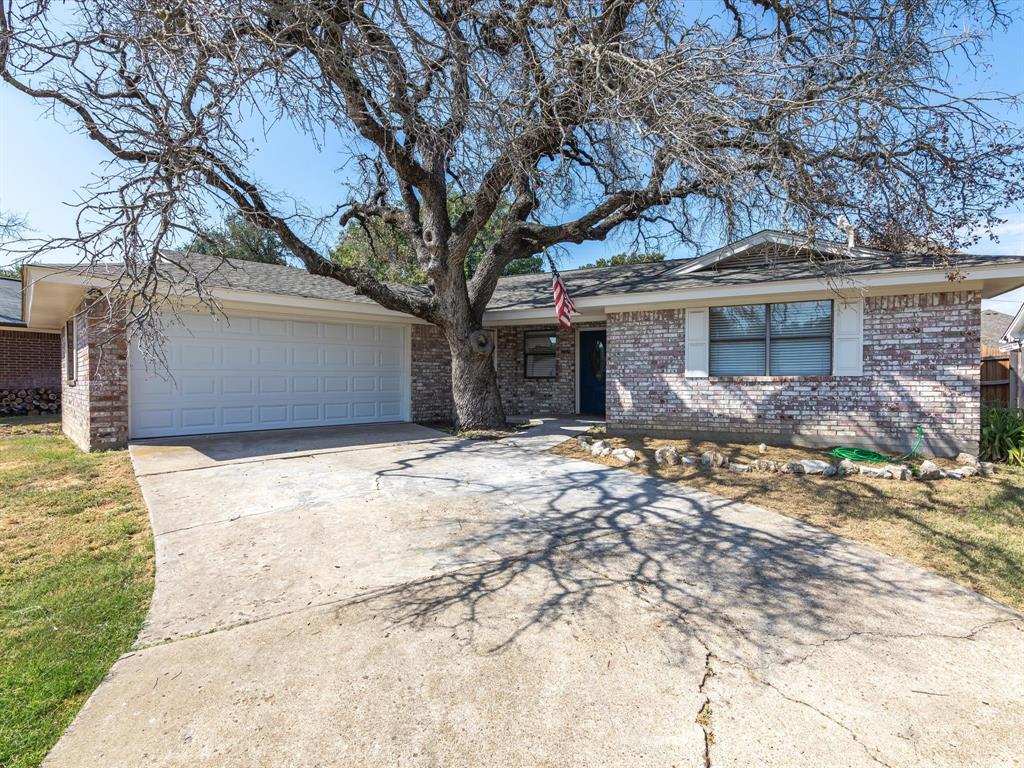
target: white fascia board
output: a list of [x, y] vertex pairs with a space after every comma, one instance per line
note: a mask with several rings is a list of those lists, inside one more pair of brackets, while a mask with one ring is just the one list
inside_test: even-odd
[[[372, 318], [376, 321], [390, 321], [404, 323], [423, 323], [424, 321], [407, 314], [390, 310], [371, 302], [354, 302], [306, 297], [284, 294], [257, 292], [213, 287], [210, 292], [217, 301], [267, 308], [274, 307], [301, 310], [318, 314], [342, 314], [352, 317]], [[44, 265], [27, 266], [24, 274], [25, 286], [23, 298], [23, 316], [29, 326], [35, 285], [41, 281], [53, 285], [57, 284], [64, 285], [109, 289], [114, 281], [103, 276], [87, 275], [64, 268], [48, 267]], [[172, 293], [171, 297], [187, 301], [190, 297], [186, 294], [175, 297]]]
[[67, 268], [26, 264], [23, 269], [23, 278], [22, 315], [26, 326], [33, 328], [35, 303], [40, 290], [37, 286], [45, 287], [54, 286], [64, 290], [59, 293], [66, 295], [69, 289], [81, 288], [83, 293], [90, 287], [109, 288], [111, 281], [103, 277], [85, 275]]
[[109, 288], [113, 281], [109, 278], [97, 275], [87, 275], [65, 267], [56, 267], [44, 265], [30, 265], [24, 266], [23, 281], [27, 280], [29, 287], [41, 281], [52, 284], [72, 285], [87, 287]]
[[27, 282], [28, 270], [23, 268], [22, 273], [22, 297], [21, 317], [27, 326], [30, 313], [32, 287], [31, 283]]
[[229, 302], [236, 305], [247, 305], [256, 307], [293, 309], [310, 311], [319, 314], [343, 314], [349, 316], [360, 316], [380, 321], [389, 321], [405, 324], [424, 324], [425, 321], [408, 314], [387, 309], [379, 304], [368, 302], [353, 302], [338, 300], [313, 298], [282, 294], [245, 291], [232, 289], [214, 288], [210, 293], [220, 302]]
[[56, 328], [34, 327], [27, 327], [23, 325], [5, 324], [0, 322], [0, 330], [5, 331], [54, 334], [60, 334], [63, 329]]

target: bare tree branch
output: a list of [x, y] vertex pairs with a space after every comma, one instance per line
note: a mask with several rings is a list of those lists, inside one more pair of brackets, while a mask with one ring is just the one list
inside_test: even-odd
[[[702, 221], [721, 220], [729, 233], [769, 219], [808, 233], [832, 234], [838, 213], [857, 223], [866, 237], [955, 248], [968, 245], [998, 224], [998, 211], [1019, 201], [1024, 191], [1021, 132], [999, 115], [1019, 103], [1016, 95], [961, 93], [949, 74], [953, 65], [973, 66], [990, 28], [1008, 22], [1007, 5], [956, 0], [721, 0], [685, 7], [673, 0], [638, 3], [633, 0], [362, 0], [350, 3], [318, 0], [84, 0], [7, 0], [0, 10], [0, 75], [8, 86], [50, 106], [110, 152], [111, 160], [98, 182], [83, 192], [76, 233], [27, 247], [36, 256], [71, 245], [87, 264], [119, 258], [136, 297], [127, 320], [133, 329], [156, 324], [166, 274], [161, 255], [201, 231], [213, 208], [227, 207], [277, 235], [311, 273], [342, 281], [387, 307], [440, 325], [452, 351], [457, 402], [490, 401], [477, 423], [499, 418], [493, 374], [471, 343], [502, 269], [511, 262], [568, 243], [601, 240], [626, 230], [653, 249], [696, 240]], [[328, 135], [342, 137], [359, 178], [340, 190], [329, 218], [302, 214], [292, 194], [263, 185], [250, 168], [256, 146], [242, 125], [251, 113], [290, 124], [313, 143]], [[402, 232], [429, 284], [421, 290], [387, 285], [366, 271], [331, 264], [314, 244], [313, 231], [354, 221]], [[502, 231], [467, 283], [464, 265], [478, 234], [498, 220]], [[447, 202], [453, 189], [471, 203], [453, 222]], [[210, 299], [186, 257], [178, 265], [194, 282], [196, 296]]]

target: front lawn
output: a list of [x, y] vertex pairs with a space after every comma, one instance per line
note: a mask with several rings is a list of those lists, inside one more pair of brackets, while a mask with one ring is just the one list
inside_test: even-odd
[[11, 419], [0, 422], [0, 767], [37, 766], [113, 663], [133, 643], [148, 608], [153, 584], [152, 540], [147, 514], [126, 451], [84, 454], [59, 434], [59, 424]]
[[[994, 478], [930, 481], [873, 480], [857, 475], [841, 479], [751, 472], [745, 473], [685, 466], [656, 466], [653, 452], [663, 445], [676, 445], [682, 453], [699, 457], [705, 450], [719, 450], [735, 461], [748, 463], [760, 457], [754, 445], [701, 443], [696, 441], [600, 436], [616, 447], [632, 447], [645, 462], [627, 468], [763, 507], [865, 543], [894, 556], [917, 564], [1018, 609], [1024, 609], [1024, 470], [999, 465]], [[598, 458], [580, 449], [573, 439], [551, 450], [561, 455], [617, 466], [622, 464], [611, 458]], [[829, 458], [810, 450], [769, 449], [764, 458], [785, 461], [807, 458]]]

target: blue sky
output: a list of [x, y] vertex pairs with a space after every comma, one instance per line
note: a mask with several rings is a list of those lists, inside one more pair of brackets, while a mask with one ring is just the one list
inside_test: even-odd
[[[26, 216], [33, 236], [48, 237], [72, 232], [75, 212], [72, 206], [80, 190], [95, 179], [107, 157], [98, 145], [44, 114], [43, 108], [10, 88], [0, 86], [0, 208]], [[317, 150], [307, 141], [301, 140], [284, 125], [274, 128], [253, 160], [252, 172], [270, 188], [286, 192], [314, 210], [330, 210], [344, 195], [337, 185], [342, 148], [337, 141]], [[964, 68], [959, 77], [963, 91], [987, 90], [1020, 91], [1024, 86], [1024, 19], [1019, 19], [1007, 31], [997, 30], [981, 61], [983, 69], [978, 74]], [[1000, 243], [984, 242], [975, 250], [980, 252], [1024, 254], [1024, 207], [1003, 212], [1007, 222], [1000, 230]], [[627, 249], [624, 243], [611, 239], [603, 243], [589, 243], [574, 247], [561, 262], [567, 268]], [[988, 307], [1012, 314], [1024, 299], [1024, 288], [984, 304]], [[0, 265], [12, 262], [13, 255], [0, 249]], [[1010, 116], [1016, 122], [1024, 122], [1024, 114]], [[688, 256], [690, 251], [682, 250], [671, 255]], [[708, 242], [707, 250], [722, 245]]]

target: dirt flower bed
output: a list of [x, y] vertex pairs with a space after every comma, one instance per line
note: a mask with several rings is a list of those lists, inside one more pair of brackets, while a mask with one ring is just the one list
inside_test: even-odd
[[[720, 451], [732, 462], [750, 464], [761, 458], [781, 463], [806, 459], [833, 459], [824, 451], [769, 447], [766, 454], [759, 453], [757, 444], [724, 443], [595, 434], [595, 438], [607, 440], [613, 448], [630, 448], [637, 452], [639, 462], [625, 467], [614, 456], [595, 457], [571, 439], [551, 449], [553, 453], [642, 473], [760, 506], [866, 543], [882, 551], [924, 567], [1018, 609], [1024, 609], [1024, 470], [1000, 466], [993, 477], [922, 482], [849, 476], [843, 478], [756, 472], [734, 472], [724, 468], [711, 469], [698, 465], [657, 466], [654, 457], [657, 448], [674, 445], [682, 454], [699, 458], [706, 451]], [[956, 468], [955, 462], [938, 459], [934, 462], [946, 469]]]
[[450, 434], [457, 437], [474, 440], [497, 440], [511, 437], [524, 431], [533, 425], [529, 422], [518, 424], [511, 424], [506, 428], [498, 429], [458, 430], [449, 422], [418, 422], [423, 426]]
[[57, 435], [61, 433], [61, 421], [59, 417], [55, 417], [12, 417], [0, 419], [0, 439], [8, 437], [23, 435]]

